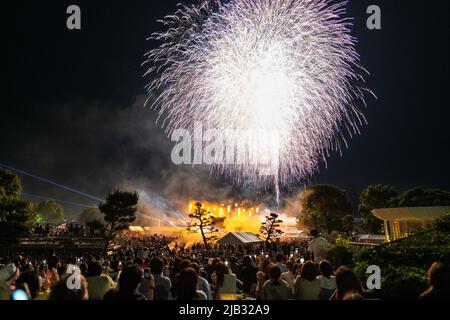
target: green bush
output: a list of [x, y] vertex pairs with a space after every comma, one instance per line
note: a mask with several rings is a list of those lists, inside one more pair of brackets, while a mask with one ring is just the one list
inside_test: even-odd
[[353, 270], [357, 276], [360, 280], [364, 287], [365, 287], [365, 281], [369, 275], [366, 274], [367, 268], [371, 265], [364, 261], [358, 261], [360, 262], [355, 262], [353, 269]]
[[450, 263], [450, 213], [435, 221], [430, 229], [426, 231], [395, 242], [373, 247], [353, 247], [346, 241], [342, 239], [337, 239], [336, 244], [330, 247], [328, 258], [336, 268], [342, 265], [350, 265], [364, 286], [369, 275], [365, 273], [370, 265], [378, 265], [381, 270], [381, 290], [375, 290], [373, 296], [383, 299], [392, 300], [416, 300], [422, 292], [427, 289], [427, 272], [432, 263], [439, 261], [445, 263]]
[[333, 245], [328, 252], [327, 259], [336, 269], [341, 266], [344, 265], [352, 265], [353, 263], [353, 253], [351, 249], [345, 246], [341, 245]]
[[327, 259], [334, 267], [336, 269], [343, 265], [352, 266], [353, 264], [353, 251], [357, 249], [350, 244], [350, 240], [344, 236], [338, 233], [334, 244], [330, 245], [327, 256]]
[[382, 269], [381, 291], [379, 292], [380, 298], [388, 300], [416, 300], [422, 292], [426, 290], [427, 286], [427, 275], [425, 270], [421, 268], [409, 267], [392, 267], [385, 270]]
[[[384, 267], [380, 266], [381, 270], [381, 290], [375, 290], [371, 291], [370, 297], [379, 298], [387, 300], [416, 300], [422, 292], [426, 290], [427, 286], [427, 274], [425, 270], [421, 268], [402, 266], [388, 266]], [[366, 280], [369, 275], [365, 272], [369, 266], [369, 264], [365, 262], [359, 262], [355, 264], [354, 271], [366, 289]]]
[[439, 231], [443, 232], [450, 233], [450, 213], [447, 213], [447, 214], [443, 216], [436, 219], [433, 224], [433, 228]]
[[442, 227], [440, 229], [434, 228], [428, 231], [399, 241], [384, 245], [357, 250], [353, 251], [354, 270], [364, 285], [367, 278], [366, 270], [368, 266], [373, 265], [379, 266], [381, 270], [382, 287], [380, 291], [375, 292], [377, 296], [383, 299], [396, 300], [415, 300], [427, 287], [427, 271], [433, 262], [440, 261], [446, 263], [450, 263], [450, 233], [445, 231], [445, 223], [441, 222], [436, 224]]
[[370, 265], [378, 265], [381, 267], [388, 265], [399, 266], [412, 266], [424, 269], [428, 268], [433, 262], [437, 261], [450, 262], [450, 234], [443, 232], [433, 230], [428, 232], [417, 235], [400, 241], [395, 243], [370, 248], [366, 248], [356, 251], [354, 257], [354, 262], [364, 262]]

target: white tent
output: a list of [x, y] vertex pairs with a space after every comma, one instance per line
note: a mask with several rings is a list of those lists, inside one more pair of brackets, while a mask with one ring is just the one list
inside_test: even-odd
[[260, 239], [257, 235], [249, 232], [231, 232], [222, 237], [219, 241], [218, 239], [218, 244], [225, 245], [251, 245], [260, 244], [264, 242], [264, 241]]

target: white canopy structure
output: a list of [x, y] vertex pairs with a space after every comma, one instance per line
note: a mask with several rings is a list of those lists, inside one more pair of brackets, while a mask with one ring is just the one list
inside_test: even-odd
[[142, 232], [140, 233], [144, 232], [144, 229], [140, 226], [129, 226], [129, 231], [136, 232]]
[[367, 234], [358, 234], [360, 235], [356, 235], [355, 239], [356, 238], [358, 242], [379, 243], [383, 243], [385, 240], [385, 236], [381, 235]]
[[386, 239], [386, 241], [392, 241], [403, 237], [408, 236], [409, 230], [413, 229], [418, 230], [424, 229], [428, 225], [437, 218], [447, 213], [450, 213], [450, 206], [442, 206], [440, 207], [415, 207], [393, 208], [375, 209], [370, 212], [377, 218], [383, 220]]
[[309, 238], [308, 234], [306, 231], [297, 229], [296, 227], [288, 227], [281, 230], [284, 232], [282, 236], [281, 235], [281, 239], [290, 239], [288, 240], [296, 239], [300, 239]]
[[260, 244], [264, 242], [264, 241], [260, 239], [257, 235], [249, 232], [231, 232], [222, 237], [219, 241], [218, 239], [218, 244], [225, 245], [251, 245]]

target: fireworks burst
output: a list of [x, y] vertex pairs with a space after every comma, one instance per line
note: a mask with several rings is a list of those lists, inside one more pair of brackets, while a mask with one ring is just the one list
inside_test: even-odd
[[259, 163], [267, 162], [267, 150], [277, 153], [276, 169], [272, 179], [277, 183], [286, 184], [311, 176], [326, 159], [330, 151], [341, 151], [342, 146], [348, 146], [345, 137], [359, 132], [359, 127], [365, 123], [365, 118], [355, 105], [356, 100], [363, 101], [366, 90], [362, 85], [365, 71], [359, 64], [359, 56], [355, 49], [356, 40], [350, 33], [351, 22], [345, 17], [347, 1], [337, 3], [326, 0], [240, 0], [218, 1], [206, 0], [197, 5], [181, 5], [174, 15], [166, 16], [162, 22], [166, 27], [166, 31], [153, 34], [151, 38], [161, 44], [147, 54], [148, 74], [154, 76], [148, 86], [148, 91], [157, 96], [154, 106], [158, 111], [168, 134], [179, 128], [192, 130], [196, 121], [226, 134], [229, 141], [242, 139], [241, 133], [228, 129], [240, 129], [274, 131], [278, 134], [276, 142], [259, 139], [256, 165], [244, 164], [235, 165], [215, 164], [211, 166], [213, 171], [235, 177], [237, 181], [248, 176], [261, 180]]

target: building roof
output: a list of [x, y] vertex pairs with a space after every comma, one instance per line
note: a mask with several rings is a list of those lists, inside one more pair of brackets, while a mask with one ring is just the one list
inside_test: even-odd
[[144, 229], [140, 226], [129, 226], [129, 230], [133, 232], [144, 232]]
[[356, 235], [356, 238], [360, 240], [378, 240], [382, 241], [385, 240], [385, 235], [367, 234], [359, 234], [361, 235]]
[[303, 230], [300, 230], [295, 227], [288, 227], [281, 230], [284, 232], [281, 238], [294, 238], [309, 237], [307, 232]]
[[219, 244], [232, 245], [240, 245], [253, 244], [262, 243], [263, 241], [255, 234], [248, 232], [231, 232], [222, 237], [218, 242]]
[[374, 209], [371, 212], [374, 216], [380, 219], [385, 220], [421, 220], [430, 221], [435, 219], [447, 213], [450, 213], [450, 206], [443, 206], [439, 207], [412, 207], [396, 208]]

